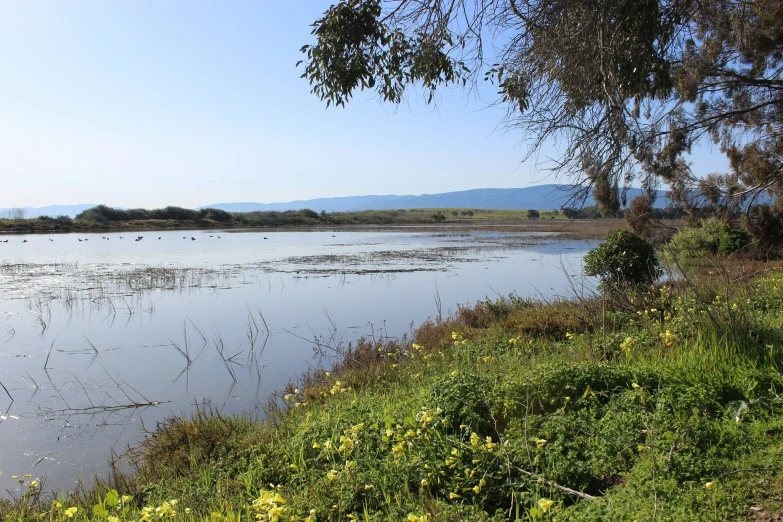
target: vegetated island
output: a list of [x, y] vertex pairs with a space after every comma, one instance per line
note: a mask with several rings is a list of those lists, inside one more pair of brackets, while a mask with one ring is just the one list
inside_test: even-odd
[[[563, 221], [576, 219], [595, 220], [606, 219], [596, 207], [566, 208], [562, 210], [507, 210], [485, 209], [409, 209], [319, 213], [309, 209], [282, 211], [230, 212], [212, 208], [196, 210], [170, 206], [160, 209], [139, 209], [123, 210], [101, 205], [80, 212], [74, 219], [68, 216], [42, 216], [31, 219], [0, 219], [0, 232], [15, 233], [89, 232], [141, 230], [194, 229], [229, 229], [335, 227], [373, 225], [439, 224], [443, 223], [474, 224], [497, 222], [505, 224], [526, 224], [537, 223], [537, 228], [541, 228], [545, 222], [560, 221], [556, 230], [562, 229]], [[674, 211], [655, 209], [663, 218], [674, 219], [681, 217]], [[607, 227], [599, 227], [598, 237], [605, 237]], [[619, 220], [613, 219], [612, 227], [616, 227]]]
[[[265, 421], [223, 416], [216, 410], [204, 409], [192, 418], [170, 418], [125, 455], [135, 466], [133, 473], [115, 472], [71, 493], [46, 496], [32, 470], [15, 470], [18, 490], [13, 499], [0, 500], [2, 520], [66, 522], [94, 520], [279, 521], [405, 520], [410, 521], [627, 521], [631, 520], [706, 521], [771, 521], [783, 508], [783, 266], [780, 249], [755, 250], [752, 243], [733, 242], [730, 226], [713, 221], [677, 233], [671, 240], [680, 250], [657, 249], [632, 231], [616, 231], [585, 257], [585, 273], [601, 278], [598, 292], [567, 299], [536, 301], [512, 295], [461, 307], [454, 315], [427, 320], [404, 339], [363, 339], [341, 351], [341, 359], [329, 370], [315, 368], [268, 400]], [[660, 255], [690, 258], [682, 278], [660, 282]], [[723, 243], [729, 255], [715, 254]]]

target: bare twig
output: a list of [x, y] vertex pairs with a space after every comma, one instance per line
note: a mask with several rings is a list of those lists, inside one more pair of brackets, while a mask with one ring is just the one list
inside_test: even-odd
[[531, 477], [535, 477], [543, 483], [555, 488], [559, 489], [567, 494], [588, 500], [595, 500], [597, 497], [558, 484], [543, 478], [534, 473], [515, 466], [511, 466], [517, 471], [523, 474]]

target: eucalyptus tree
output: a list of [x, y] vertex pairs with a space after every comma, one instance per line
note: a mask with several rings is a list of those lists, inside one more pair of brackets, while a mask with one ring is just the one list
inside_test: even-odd
[[[783, 0], [341, 0], [313, 23], [314, 42], [303, 47], [303, 77], [311, 83], [313, 93], [329, 105], [345, 105], [357, 90], [373, 89], [381, 100], [399, 104], [411, 86], [422, 90], [428, 103], [438, 89], [451, 86], [473, 89], [483, 80], [497, 86], [497, 99], [488, 101], [506, 106], [505, 124], [520, 130], [532, 157], [551, 139], [561, 144], [561, 154], [553, 169], [580, 182], [583, 192], [591, 188], [605, 213], [617, 212], [624, 193], [622, 188], [637, 178], [650, 193], [662, 180], [671, 186], [673, 197], [688, 201], [695, 185], [736, 202], [764, 193], [783, 194], [783, 78]], [[728, 157], [731, 171], [707, 180], [696, 180], [685, 160], [690, 149], [703, 139], [713, 140]]]

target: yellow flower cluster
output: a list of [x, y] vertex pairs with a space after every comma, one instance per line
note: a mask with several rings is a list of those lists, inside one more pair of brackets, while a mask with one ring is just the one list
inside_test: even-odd
[[338, 380], [334, 384], [329, 393], [333, 395], [340, 393], [344, 393], [348, 391], [350, 391], [350, 387], [343, 387], [342, 382]]
[[150, 522], [155, 516], [159, 519], [168, 517], [173, 519], [177, 513], [175, 507], [179, 502], [176, 498], [168, 501], [164, 501], [160, 506], [154, 507], [148, 506], [142, 508], [142, 515], [138, 522]]
[[357, 444], [359, 435], [365, 428], [365, 423], [361, 423], [343, 431], [344, 434], [339, 437], [340, 445], [338, 448], [338, 452], [348, 455], [353, 452]]
[[663, 340], [667, 347], [669, 347], [673, 346], [675, 338], [674, 334], [669, 330], [666, 330], [665, 333], [661, 333], [660, 332], [659, 337]]
[[451, 334], [453, 341], [454, 339], [454, 344], [457, 345], [461, 344], [463, 345], [467, 343], [467, 339], [465, 339], [462, 335], [457, 332], [453, 331]]
[[492, 442], [492, 438], [488, 435], [483, 441], [475, 432], [471, 432], [470, 437], [470, 443], [473, 448], [482, 448], [489, 452], [494, 451], [496, 444]]
[[279, 522], [286, 511], [286, 501], [276, 490], [270, 490], [266, 491], [262, 491], [256, 499], [254, 499], [250, 507], [251, 510], [255, 515], [256, 520], [265, 520], [271, 522]]

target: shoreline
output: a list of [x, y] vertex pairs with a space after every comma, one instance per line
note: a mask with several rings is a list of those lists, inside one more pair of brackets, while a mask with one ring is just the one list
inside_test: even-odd
[[284, 520], [358, 520], [365, 512], [368, 520], [507, 520], [509, 504], [523, 515], [539, 520], [643, 520], [657, 509], [671, 520], [748, 520], [751, 507], [770, 514], [783, 505], [770, 496], [783, 489], [783, 434], [777, 390], [783, 341], [778, 327], [783, 317], [781, 264], [751, 267], [742, 263], [727, 265], [728, 289], [705, 269], [690, 281], [639, 289], [634, 303], [622, 296], [546, 302], [504, 298], [461, 307], [452, 317], [420, 323], [409, 340], [365, 340], [348, 349], [330, 370], [313, 370], [290, 384], [268, 403], [269, 418], [259, 423], [207, 409], [190, 418], [171, 418], [131, 451], [134, 474], [115, 473], [74, 496], [60, 496], [63, 506], [78, 509], [66, 518], [43, 498], [26, 512], [49, 521], [98, 520], [91, 506], [101, 504], [114, 517], [115, 509], [106, 491], [128, 496], [128, 512], [120, 520], [144, 518], [145, 513], [171, 509], [173, 520], [268, 518], [273, 509]]
[[349, 232], [353, 231], [366, 232], [386, 232], [419, 230], [423, 232], [435, 232], [448, 231], [459, 232], [482, 231], [499, 231], [513, 233], [539, 233], [571, 235], [576, 239], [602, 239], [611, 231], [621, 228], [627, 229], [624, 219], [569, 220], [512, 220], [458, 220], [435, 223], [428, 222], [360, 224], [317, 224], [268, 226], [247, 225], [227, 226], [217, 223], [203, 226], [179, 222], [175, 225], [159, 223], [136, 226], [116, 225], [97, 228], [91, 227], [63, 230], [52, 229], [42, 230], [29, 229], [0, 230], [0, 235], [21, 235], [30, 234], [37, 235], [54, 234], [58, 235], [80, 233], [115, 233], [130, 232], [183, 231], [192, 230], [234, 233], [275, 232]]

